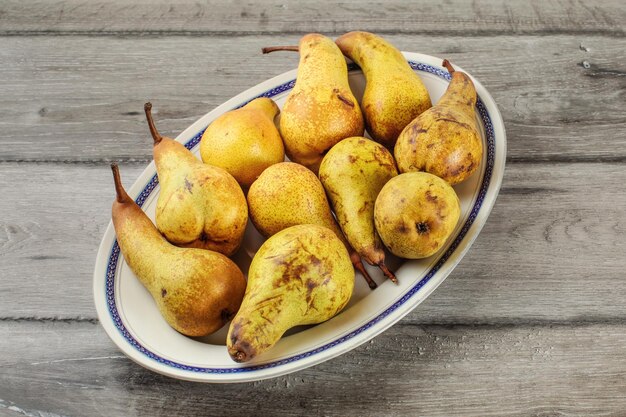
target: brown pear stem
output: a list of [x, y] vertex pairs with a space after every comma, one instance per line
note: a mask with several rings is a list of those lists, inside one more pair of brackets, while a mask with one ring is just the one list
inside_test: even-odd
[[154, 145], [156, 145], [161, 142], [163, 138], [159, 133], [156, 128], [154, 122], [151, 111], [152, 107], [152, 103], [148, 102], [144, 104], [144, 109], [148, 123], [150, 131], [154, 141]]
[[262, 48], [262, 54], [266, 54], [277, 51], [292, 51], [299, 52], [299, 48], [300, 47], [291, 45], [292, 46], [278, 46], [266, 47]]
[[442, 64], [449, 72], [451, 74], [455, 72], [455, 70], [453, 66], [451, 64], [447, 59], [444, 59]]
[[356, 270], [360, 272], [368, 284], [369, 288], [373, 290], [377, 288], [377, 284], [375, 282], [368, 273], [365, 268], [362, 262], [360, 257], [356, 251], [351, 251], [350, 256], [351, 260]]
[[378, 265], [378, 266], [382, 271], [387, 278], [397, 285], [399, 285], [398, 279], [397, 278], [392, 271], [389, 270], [385, 264], [382, 260]]
[[123, 187], [120, 176], [118, 164], [112, 162], [111, 167], [113, 174], [116, 193], [116, 200], [120, 203], [128, 202], [130, 198]]

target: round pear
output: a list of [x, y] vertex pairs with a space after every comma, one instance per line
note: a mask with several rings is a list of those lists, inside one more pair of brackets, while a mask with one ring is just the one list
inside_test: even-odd
[[459, 220], [461, 211], [459, 198], [453, 188], [444, 180], [434, 175], [423, 172], [411, 172], [398, 175], [387, 182], [377, 197], [374, 210], [375, 224], [377, 230], [386, 247], [396, 256], [409, 259], [416, 259], [428, 257], [434, 254], [442, 248], [454, 230]]
[[204, 163], [222, 168], [228, 172], [236, 179], [243, 189], [248, 189], [251, 185], [266, 168], [284, 160], [285, 155], [283, 142], [274, 120], [280, 111], [275, 102], [268, 98], [262, 97], [251, 101], [243, 107], [225, 113], [213, 121], [204, 132], [200, 145], [200, 154]]

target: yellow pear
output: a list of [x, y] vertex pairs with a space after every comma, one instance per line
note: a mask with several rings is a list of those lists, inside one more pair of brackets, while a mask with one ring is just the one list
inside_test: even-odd
[[120, 250], [129, 267], [152, 296], [160, 312], [169, 325], [179, 332], [189, 336], [202, 336], [215, 332], [231, 319], [238, 310], [244, 295], [246, 282], [242, 273], [234, 262], [222, 254], [207, 250], [192, 248], [181, 248], [172, 245], [162, 236], [151, 221], [141, 209], [128, 195], [122, 186], [117, 165], [112, 164], [117, 197], [112, 206], [112, 218]]
[[197, 158], [182, 144], [172, 139], [161, 136], [155, 127], [151, 112], [152, 104], [146, 103], [145, 112], [154, 142], [153, 152], [160, 185], [160, 190], [156, 210], [156, 226], [170, 242], [179, 246], [209, 249], [231, 256], [240, 246], [243, 239], [248, 217], [246, 199], [237, 181], [223, 169], [205, 164]]
[[354, 285], [354, 271], [345, 247], [334, 232], [322, 226], [307, 224], [287, 228], [270, 237], [261, 247], [254, 257], [250, 266], [248, 277], [248, 284], [241, 308], [231, 323], [227, 339], [227, 348], [230, 355], [235, 362], [246, 362], [271, 348], [281, 338], [285, 331], [295, 326], [315, 324], [328, 320], [341, 311], [348, 302], [352, 294]]
[[400, 133], [408, 123], [431, 106], [429, 93], [420, 78], [410, 66], [406, 59], [396, 47], [381, 37], [368, 32], [354, 31], [345, 34], [337, 39], [336, 43], [344, 54], [362, 68], [366, 81], [365, 91], [361, 103], [367, 131], [374, 140], [392, 149]]
[[[291, 91], [283, 107], [280, 119], [280, 130], [289, 159], [307, 167], [317, 174], [319, 165], [324, 155], [335, 144], [346, 137], [363, 135], [364, 123], [360, 107], [349, 86], [347, 64], [340, 50], [332, 40], [320, 34], [308, 34], [301, 38], [298, 47], [300, 58], [295, 86]], [[293, 47], [264, 48], [264, 52], [279, 50], [293, 50]]]
[[395, 159], [401, 172], [424, 171], [438, 176], [453, 185], [462, 182], [477, 170], [482, 159], [483, 147], [475, 112], [477, 94], [473, 83], [467, 74], [455, 70], [448, 61], [444, 60], [443, 65], [453, 75], [446, 91], [437, 104], [420, 115], [403, 130], [399, 137], [394, 150]]
[[348, 250], [355, 268], [362, 274], [372, 289], [377, 286], [365, 269], [358, 254], [350, 246], [333, 216], [323, 187], [316, 175], [302, 165], [291, 162], [283, 162], [271, 166], [264, 171], [251, 187], [247, 195], [250, 218], [257, 229], [264, 237], [269, 237], [288, 227], [301, 224], [317, 224], [328, 228], [333, 231], [344, 244]]
[[273, 120], [280, 111], [276, 103], [269, 98], [261, 97], [251, 101], [241, 108], [224, 113], [212, 122], [205, 131], [200, 142], [200, 153], [204, 163], [222, 168], [231, 174], [239, 183], [244, 190], [248, 189], [265, 168], [273, 164], [284, 161], [284, 144]]
[[375, 226], [384, 243], [390, 251], [397, 256], [409, 259], [425, 258], [434, 254], [444, 245], [457, 225], [460, 215], [460, 201], [453, 188], [444, 180], [434, 175], [423, 172], [412, 172], [398, 175], [385, 184], [378, 196], [375, 203]]
[[395, 275], [385, 266], [385, 254], [382, 243], [375, 229], [374, 220], [374, 204], [381, 189], [390, 179], [397, 175], [397, 171], [394, 159], [390, 152], [382, 145], [363, 137], [351, 137], [343, 140], [334, 146], [327, 154], [320, 165], [319, 178], [325, 189], [342, 231], [350, 244], [369, 264], [378, 266], [388, 278], [395, 282]]

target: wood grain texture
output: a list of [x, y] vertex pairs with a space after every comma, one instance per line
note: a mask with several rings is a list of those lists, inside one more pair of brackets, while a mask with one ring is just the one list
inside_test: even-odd
[[[228, 38], [170, 38], [0, 37], [0, 122], [2, 130], [0, 161], [57, 161], [150, 160], [151, 147], [142, 109], [144, 101], [153, 100], [158, 125], [164, 134], [175, 136], [202, 115], [233, 96], [267, 79], [297, 66], [298, 54], [288, 53], [264, 56], [259, 53], [261, 46], [297, 42], [298, 35]], [[508, 158], [519, 161], [623, 161], [626, 157], [626, 116], [622, 108], [626, 98], [626, 39], [572, 36], [471, 38], [392, 35], [387, 38], [400, 48], [448, 58], [474, 75], [493, 95], [503, 115], [508, 137]], [[581, 41], [589, 51], [580, 50]]]
[[[626, 181], [624, 164], [532, 164], [512, 163], [507, 168], [501, 193], [488, 221], [474, 245], [452, 274], [432, 296], [405, 319], [414, 323], [506, 323], [544, 321], [594, 321], [624, 319], [623, 299], [626, 289], [623, 272], [626, 267], [626, 195], [617, 188]], [[95, 319], [92, 295], [92, 275], [98, 246], [110, 219], [110, 206], [114, 196], [110, 168], [105, 165], [0, 163], [0, 189], [4, 190], [0, 204], [0, 257], [2, 261], [3, 278], [0, 282], [0, 317], [13, 319], [22, 317]], [[131, 185], [145, 167], [141, 163], [121, 166], [122, 178], [127, 186]]]
[[179, 414], [217, 417], [234, 415], [291, 416], [309, 415], [350, 416], [376, 415], [395, 416], [529, 416], [583, 416], [620, 415], [626, 407], [626, 336], [621, 325], [552, 326], [548, 327], [524, 326], [420, 326], [400, 323], [368, 343], [338, 358], [290, 375], [264, 381], [231, 385], [209, 385], [174, 380], [145, 370], [122, 355], [112, 344], [99, 326], [94, 324], [38, 323], [0, 323], [0, 366], [0, 404], [14, 406], [31, 415], [167, 416]]
[[5, 0], [0, 7], [0, 34], [30, 33], [39, 34], [144, 34], [148, 33], [188, 35], [221, 34], [250, 34], [327, 32], [338, 33], [358, 29], [387, 33], [417, 33], [469, 35], [478, 34], [486, 35], [519, 33], [550, 34], [563, 32], [587, 34], [607, 33], [623, 37], [626, 12], [620, 0], [608, 0], [594, 4], [574, 0], [554, 1], [508, 2], [504, 0], [488, 0], [431, 2], [424, 0], [407, 2], [399, 0], [385, 1], [334, 2], [326, 0], [306, 4], [295, 0], [272, 0], [255, 3], [214, 1], [201, 2], [179, 1], [174, 3], [161, 0], [144, 1], [133, 4], [120, 0], [87, 2], [83, 0], [42, 0], [27, 2], [16, 0]]

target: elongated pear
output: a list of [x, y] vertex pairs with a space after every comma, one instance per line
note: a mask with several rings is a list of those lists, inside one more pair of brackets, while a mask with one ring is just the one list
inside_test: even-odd
[[323, 159], [319, 172], [319, 178], [327, 194], [342, 231], [350, 244], [370, 265], [377, 265], [387, 277], [396, 282], [396, 276], [385, 266], [385, 254], [382, 242], [376, 231], [374, 223], [374, 207], [376, 199], [381, 189], [389, 180], [397, 175], [397, 171], [393, 157], [384, 146], [363, 137], [351, 137], [343, 140], [334, 146]]
[[172, 139], [161, 136], [155, 127], [151, 112], [152, 104], [146, 103], [145, 112], [154, 142], [153, 153], [160, 185], [160, 190], [156, 210], [156, 226], [170, 242], [178, 246], [208, 249], [222, 253], [228, 256], [234, 254], [241, 244], [247, 222], [247, 206], [245, 197], [241, 188], [235, 179], [223, 169], [205, 164], [197, 158], [182, 144]]
[[269, 166], [252, 185], [247, 195], [250, 218], [259, 232], [267, 238], [282, 230], [295, 225], [306, 224], [317, 224], [328, 228], [333, 231], [344, 244], [348, 250], [355, 268], [362, 274], [372, 289], [376, 288], [376, 284], [366, 271], [357, 252], [352, 248], [345, 238], [332, 213], [323, 187], [316, 175], [302, 165], [291, 162], [285, 162]]
[[237, 266], [228, 257], [216, 252], [193, 248], [180, 248], [171, 244], [161, 235], [152, 222], [136, 203], [130, 198], [122, 186], [117, 165], [112, 164], [117, 197], [112, 206], [112, 218], [120, 250], [129, 267], [152, 296], [160, 312], [169, 325], [179, 332], [189, 336], [202, 336], [215, 332], [234, 316], [238, 310], [244, 295], [246, 284], [245, 278]]
[[204, 163], [223, 168], [237, 180], [243, 189], [247, 190], [265, 168], [273, 164], [284, 161], [285, 156], [283, 142], [274, 121], [280, 110], [274, 101], [269, 98], [261, 97], [251, 101], [241, 108], [226, 112], [211, 123], [205, 131], [200, 142], [200, 153]]
[[367, 32], [355, 31], [344, 34], [335, 41], [342, 53], [360, 66], [363, 71], [366, 81], [365, 91], [361, 103], [367, 131], [374, 140], [392, 149], [399, 135], [408, 123], [431, 106], [431, 101], [428, 91], [419, 77], [410, 66], [406, 59], [396, 47], [381, 37]]
[[254, 257], [250, 266], [248, 277], [248, 285], [241, 308], [231, 323], [227, 339], [227, 348], [230, 355], [235, 362], [245, 362], [251, 360], [272, 347], [281, 338], [285, 331], [295, 326], [315, 324], [328, 320], [341, 311], [348, 302], [352, 294], [354, 285], [354, 271], [346, 248], [334, 232], [327, 228], [318, 225], [306, 224], [287, 228], [270, 237], [261, 247]]
[[400, 172], [425, 171], [442, 178], [452, 185], [462, 182], [475, 172], [480, 165], [483, 152], [483, 145], [476, 117], [476, 108], [477, 94], [473, 83], [467, 74], [455, 70], [448, 61], [444, 59], [443, 64], [451, 74], [451, 80], [446, 91], [437, 104], [417, 117], [400, 134], [394, 152]]
[[[360, 107], [349, 86], [347, 64], [340, 50], [332, 40], [322, 35], [313, 33], [302, 36], [298, 47], [300, 58], [295, 86], [291, 91], [283, 107], [280, 120], [280, 130], [289, 159], [307, 167], [317, 174], [318, 169], [324, 154], [335, 144], [346, 137], [363, 135], [364, 123]], [[264, 53], [276, 50], [295, 50], [293, 47], [264, 48]]]

